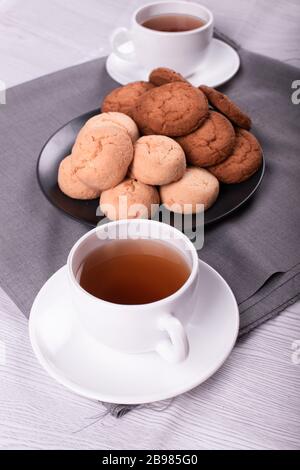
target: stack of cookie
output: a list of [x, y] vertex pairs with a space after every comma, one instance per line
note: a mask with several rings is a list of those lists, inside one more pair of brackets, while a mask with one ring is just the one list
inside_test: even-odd
[[[153, 206], [159, 205], [160, 201], [159, 193], [156, 187], [127, 177], [129, 167], [133, 160], [135, 144], [140, 141], [138, 127], [132, 119], [126, 114], [117, 112], [107, 112], [95, 116], [88, 120], [79, 133], [73, 146], [71, 155], [64, 158], [60, 164], [58, 174], [58, 184], [60, 188], [67, 196], [77, 199], [86, 200], [98, 198], [101, 193], [101, 208], [110, 219], [148, 217]], [[182, 154], [184, 161], [184, 172], [185, 168], [185, 160], [184, 153], [179, 145], [175, 142]]]
[[192, 87], [180, 74], [165, 68], [159, 68], [150, 73], [149, 82], [135, 82], [116, 89], [107, 95], [102, 104], [102, 113], [90, 119], [79, 132], [71, 154], [63, 160], [59, 168], [58, 183], [63, 192], [72, 198], [91, 199], [100, 196], [100, 208], [110, 219], [145, 217], [150, 216], [152, 206], [161, 202], [171, 211], [183, 213], [193, 213], [210, 207], [217, 199], [219, 192], [219, 183], [238, 183], [246, 180], [259, 169], [262, 161], [262, 151], [256, 138], [249, 132], [251, 121], [228, 97], [207, 86]]
[[125, 178], [130, 164], [133, 158], [133, 145], [139, 136], [138, 128], [132, 119], [126, 115], [121, 113], [104, 113], [90, 118], [80, 131], [73, 146], [71, 155], [66, 157], [60, 164], [58, 174], [58, 185], [63, 192], [70, 197], [78, 199], [93, 199], [100, 196], [103, 191], [113, 187], [120, 183]]

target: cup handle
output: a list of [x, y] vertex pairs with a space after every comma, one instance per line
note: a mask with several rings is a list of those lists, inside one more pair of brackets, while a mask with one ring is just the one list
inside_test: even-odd
[[188, 355], [189, 351], [189, 344], [187, 336], [184, 328], [180, 321], [173, 315], [168, 313], [160, 317], [158, 324], [159, 329], [166, 332], [168, 334], [169, 338], [164, 339], [157, 344], [156, 351], [162, 358], [171, 363], [178, 363], [186, 359]]
[[127, 42], [131, 41], [131, 36], [130, 32], [127, 28], [123, 27], [122, 27], [115, 29], [110, 37], [110, 41], [113, 52], [115, 54], [120, 58], [127, 61], [132, 62], [136, 59], [134, 49], [128, 52], [120, 51], [120, 47]]

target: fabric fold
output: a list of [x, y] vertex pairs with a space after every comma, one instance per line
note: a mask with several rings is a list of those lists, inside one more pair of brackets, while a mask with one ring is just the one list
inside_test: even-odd
[[[241, 69], [235, 78], [221, 88], [252, 116], [254, 124], [253, 131], [261, 141], [267, 164], [265, 177], [260, 188], [250, 202], [230, 217], [206, 229], [204, 247], [199, 253], [200, 258], [207, 262], [220, 272], [232, 288], [240, 304], [241, 318], [241, 334], [248, 331], [283, 309], [298, 298], [299, 284], [300, 245], [299, 241], [300, 227], [299, 182], [300, 178], [299, 151], [300, 119], [300, 107], [291, 103], [292, 82], [300, 77], [298, 69], [271, 59], [239, 49], [241, 60]], [[68, 252], [75, 241], [89, 229], [83, 224], [70, 219], [49, 204], [41, 192], [36, 179], [36, 162], [42, 146], [52, 133], [71, 119], [100, 105], [103, 97], [118, 84], [107, 75], [105, 68], [105, 57], [64, 70], [18, 86], [7, 91], [7, 104], [0, 107], [0, 167], [1, 189], [0, 212], [1, 227], [0, 236], [0, 283], [27, 317], [35, 296], [45, 281], [66, 262]]]

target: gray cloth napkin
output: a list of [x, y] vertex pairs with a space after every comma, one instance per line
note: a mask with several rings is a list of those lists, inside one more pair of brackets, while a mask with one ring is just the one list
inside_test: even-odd
[[[241, 322], [241, 335], [281, 311], [299, 298], [300, 250], [299, 236], [300, 226], [299, 183], [300, 179], [299, 148], [300, 122], [300, 107], [291, 103], [292, 81], [300, 78], [300, 71], [293, 67], [241, 49], [240, 53], [242, 64], [240, 73], [222, 89], [241, 105], [254, 118], [254, 131], [262, 143], [267, 163], [265, 179], [255, 197], [242, 209], [226, 220], [205, 230], [205, 247], [199, 252], [199, 256], [218, 270], [231, 286], [240, 304]], [[68, 252], [76, 240], [89, 229], [84, 224], [70, 219], [49, 204], [40, 191], [36, 177], [36, 161], [41, 148], [48, 137], [57, 129], [71, 119], [100, 105], [103, 96], [117, 85], [105, 72], [105, 57], [52, 74], [10, 89], [7, 93], [7, 104], [0, 106], [0, 224], [0, 284], [28, 318], [35, 296], [45, 281], [66, 262]]]

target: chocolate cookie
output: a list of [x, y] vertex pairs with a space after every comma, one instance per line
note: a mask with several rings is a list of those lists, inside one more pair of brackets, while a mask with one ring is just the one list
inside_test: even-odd
[[137, 81], [115, 89], [106, 96], [102, 104], [101, 109], [102, 112], [118, 112], [126, 114], [131, 117], [133, 116], [133, 109], [139, 97], [154, 87], [154, 85], [148, 82], [141, 81]]
[[227, 118], [221, 114], [210, 110], [208, 117], [202, 125], [197, 130], [190, 134], [176, 139], [183, 149], [186, 155], [187, 161], [193, 165], [203, 167], [214, 165], [221, 162], [231, 154], [235, 143], [235, 132], [233, 126]]
[[225, 95], [221, 93], [213, 88], [203, 85], [199, 87], [207, 97], [209, 101], [212, 106], [223, 114], [228, 118], [236, 125], [247, 130], [251, 128], [252, 123], [250, 117], [246, 114], [232, 101]]
[[225, 161], [208, 169], [211, 173], [217, 177], [219, 181], [229, 184], [234, 183], [239, 183], [247, 180], [259, 169], [262, 163], [262, 150], [260, 145], [254, 135], [243, 129], [238, 129], [236, 132], [236, 141], [232, 155], [228, 157]]
[[186, 82], [185, 78], [180, 74], [171, 69], [163, 67], [162, 67], [154, 69], [150, 74], [149, 79], [149, 80], [152, 84], [156, 86], [160, 86], [168, 83], [177, 82]]
[[169, 136], [169, 137], [186, 135], [198, 128], [208, 115], [208, 103], [204, 94], [198, 89], [193, 87], [187, 83], [181, 82], [170, 83], [154, 88], [146, 93], [138, 100], [135, 108], [133, 117], [140, 129], [145, 134], [157, 134]]

